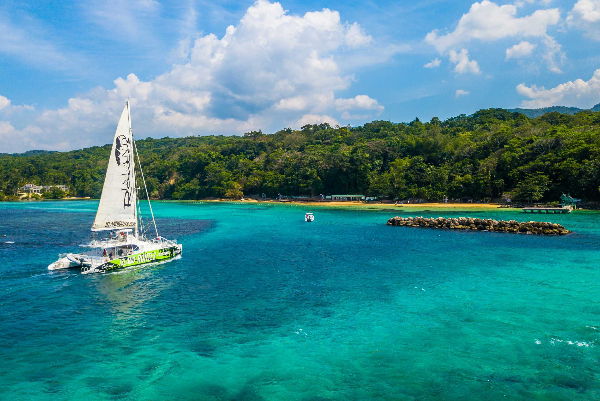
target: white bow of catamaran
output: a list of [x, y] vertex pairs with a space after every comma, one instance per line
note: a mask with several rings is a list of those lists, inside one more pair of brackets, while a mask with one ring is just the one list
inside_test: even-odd
[[[159, 236], [138, 155], [132, 133], [129, 101], [127, 101], [118, 124], [113, 143], [98, 209], [92, 228], [93, 238], [89, 244], [81, 245], [88, 250], [78, 254], [71, 253], [59, 255], [59, 259], [48, 266], [48, 270], [79, 267], [83, 273], [104, 272], [125, 267], [168, 261], [181, 254], [183, 246], [174, 240], [168, 240]], [[141, 216], [137, 191], [135, 158], [137, 158], [141, 181], [144, 187], [153, 224], [144, 226]], [[150, 239], [146, 237], [146, 230], [152, 230], [154, 236]]]

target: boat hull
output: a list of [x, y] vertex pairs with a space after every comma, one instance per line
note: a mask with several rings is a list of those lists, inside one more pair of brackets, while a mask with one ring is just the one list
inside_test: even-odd
[[82, 260], [78, 260], [74, 254], [62, 254], [56, 262], [54, 262], [48, 266], [48, 270], [54, 270], [74, 268], [80, 267], [84, 264]]
[[98, 272], [103, 273], [124, 268], [152, 263], [165, 262], [181, 254], [182, 250], [182, 245], [176, 245], [140, 252], [133, 254], [110, 260], [96, 267], [82, 267], [82, 273]]

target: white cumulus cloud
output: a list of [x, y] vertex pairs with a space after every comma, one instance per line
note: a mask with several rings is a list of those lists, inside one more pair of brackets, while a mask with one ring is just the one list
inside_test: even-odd
[[11, 101], [7, 98], [1, 95], [0, 96], [0, 110], [4, 109], [10, 105]]
[[378, 101], [366, 95], [358, 95], [353, 98], [344, 99], [342, 98], [334, 100], [337, 111], [358, 110], [356, 109], [365, 110], [376, 110], [380, 112], [384, 110], [384, 107], [379, 104]]
[[531, 43], [527, 41], [522, 41], [518, 44], [514, 45], [506, 50], [506, 60], [513, 58], [520, 58], [531, 55], [531, 54], [537, 45]]
[[0, 121], [0, 136], [8, 134], [14, 131], [14, 127], [11, 126], [10, 123], [9, 123], [5, 121]]
[[[0, 120], [0, 142], [5, 141], [16, 140], [14, 127], [7, 121], [4, 121]], [[10, 152], [11, 150], [7, 148], [1, 150], [0, 153]]]
[[[349, 99], [336, 99], [336, 92], [349, 89], [355, 78], [355, 66], [386, 61], [403, 48], [395, 45], [379, 45], [356, 23], [343, 22], [338, 12], [328, 9], [297, 15], [289, 15], [279, 3], [259, 0], [249, 8], [236, 26], [229, 26], [222, 37], [211, 34], [184, 39], [176, 51], [179, 61], [166, 72], [149, 81], [142, 81], [133, 73], [124, 78], [116, 78], [112, 89], [99, 87], [69, 100], [64, 108], [45, 111], [33, 122], [18, 130], [18, 134], [27, 139], [29, 148], [68, 149], [110, 142], [126, 97], [131, 99], [133, 124], [136, 133], [143, 137], [150, 135], [200, 135], [213, 133], [236, 134], [258, 129], [281, 128], [285, 122], [308, 123], [319, 121], [338, 123], [330, 114], [359, 110], [370, 116], [380, 114], [384, 107], [367, 95], [359, 95]], [[155, 12], [159, 4], [149, 0], [149, 12]], [[0, 142], [0, 147], [17, 145]], [[356, 63], [355, 55], [360, 55], [361, 61]]]
[[468, 53], [467, 49], [462, 49], [459, 54], [454, 50], [449, 51], [449, 58], [451, 62], [455, 64], [454, 70], [457, 74], [470, 73], [476, 74], [480, 74], [480, 69], [478, 63], [474, 60], [469, 60]]
[[470, 93], [471, 92], [460, 89], [457, 89], [455, 93], [455, 97], [457, 98], [461, 96], [464, 96], [470, 94]]
[[346, 42], [348, 46], [353, 47], [360, 47], [365, 46], [371, 43], [372, 37], [366, 34], [362, 28], [355, 22], [347, 29], [345, 37]]
[[[342, 112], [341, 116], [344, 120], [353, 119], [351, 120], [368, 119], [379, 115], [384, 111], [384, 107], [378, 103], [378, 101], [366, 95], [357, 95], [356, 97], [344, 99], [343, 98], [335, 100], [335, 104], [336, 110]], [[369, 114], [369, 111], [373, 111], [374, 113]], [[364, 113], [356, 113], [361, 111]]]
[[274, 107], [279, 110], [289, 110], [293, 111], [302, 110], [306, 109], [308, 105], [308, 100], [300, 95], [295, 97], [281, 99]]
[[594, 73], [590, 80], [586, 81], [579, 79], [561, 84], [553, 88], [548, 89], [534, 85], [528, 87], [523, 83], [516, 87], [517, 93], [529, 99], [522, 102], [522, 106], [532, 108], [555, 106], [568, 106], [584, 108], [589, 108], [596, 104], [600, 103], [600, 69], [597, 69]]
[[4, 96], [0, 95], [0, 114], [7, 116], [23, 111], [33, 111], [34, 107], [30, 105], [13, 105], [10, 99]]
[[530, 15], [522, 17], [516, 17], [517, 7], [509, 4], [500, 6], [488, 0], [484, 0], [480, 3], [476, 2], [471, 7], [468, 13], [463, 15], [454, 31], [441, 35], [438, 30], [430, 31], [425, 38], [426, 42], [434, 46], [441, 54], [447, 50], [475, 39], [483, 41], [493, 41], [513, 37], [546, 37], [548, 27], [558, 24], [560, 17], [560, 12], [558, 8], [542, 10], [537, 10]]
[[330, 116], [326, 115], [307, 114], [302, 116], [302, 117], [291, 125], [295, 128], [300, 128], [306, 125], [318, 124], [327, 123], [332, 126], [340, 125], [338, 121], [334, 118]]
[[595, 40], [600, 41], [600, 0], [578, 0], [573, 7], [573, 8], [567, 17], [567, 23], [570, 27], [574, 27], [584, 31], [587, 36]]
[[426, 68], [436, 68], [440, 66], [441, 62], [439, 58], [436, 58], [430, 62], [425, 64], [423, 67]]
[[428, 33], [425, 38], [425, 42], [435, 47], [440, 54], [445, 54], [450, 51], [454, 51], [472, 41], [490, 42], [510, 38], [539, 38], [547, 49], [543, 57], [552, 72], [561, 72], [558, 66], [563, 63], [566, 57], [557, 41], [548, 34], [548, 29], [559, 24], [561, 14], [558, 8], [537, 10], [528, 15], [517, 17], [518, 6], [513, 4], [499, 5], [488, 0], [472, 3], [468, 12], [461, 17], [456, 27], [453, 31], [446, 33], [436, 29]]

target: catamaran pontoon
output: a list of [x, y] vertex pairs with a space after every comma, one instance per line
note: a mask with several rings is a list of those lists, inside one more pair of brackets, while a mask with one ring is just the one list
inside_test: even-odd
[[[159, 236], [138, 155], [132, 133], [129, 101], [127, 101], [120, 118], [114, 139], [101, 197], [96, 217], [92, 227], [93, 238], [89, 244], [83, 245], [88, 251], [77, 254], [61, 254], [57, 261], [48, 266], [50, 270], [79, 267], [83, 273], [103, 272], [126, 267], [169, 260], [182, 253], [182, 245], [173, 240], [168, 240]], [[137, 159], [139, 171], [146, 195], [152, 220], [152, 226], [143, 224], [137, 193], [134, 155]], [[146, 231], [153, 228], [156, 236], [149, 240], [146, 236]], [[109, 237], [105, 238], [97, 238], [97, 233], [108, 233]]]

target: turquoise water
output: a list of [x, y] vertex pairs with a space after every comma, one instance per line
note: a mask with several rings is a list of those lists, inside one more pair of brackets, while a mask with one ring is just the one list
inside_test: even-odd
[[[361, 211], [280, 205], [173, 203], [156, 203], [155, 209], [161, 234], [183, 242], [183, 257], [170, 263], [102, 275], [82, 275], [75, 271], [46, 271], [59, 252], [77, 250], [77, 245], [88, 238], [97, 202], [0, 203], [0, 245], [0, 399], [163, 399], [246, 400], [451, 399], [480, 398], [599, 399], [600, 391], [600, 214], [589, 212], [536, 217], [565, 225], [576, 233], [562, 238], [492, 233], [445, 231], [385, 226], [388, 217], [416, 215], [405, 211]], [[518, 212], [501, 210], [484, 212], [419, 212], [424, 216], [532, 219]], [[305, 224], [304, 211], [315, 211], [316, 223]]]

